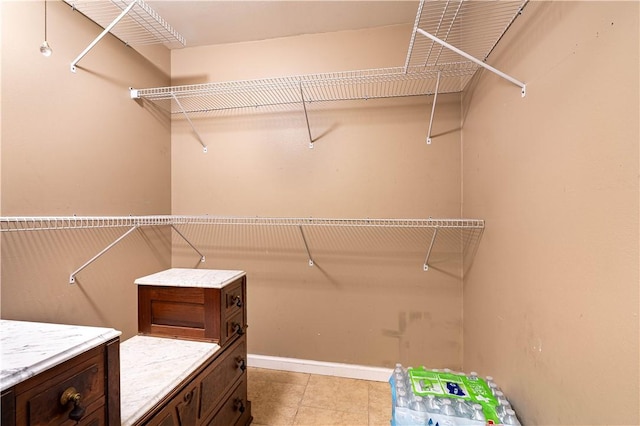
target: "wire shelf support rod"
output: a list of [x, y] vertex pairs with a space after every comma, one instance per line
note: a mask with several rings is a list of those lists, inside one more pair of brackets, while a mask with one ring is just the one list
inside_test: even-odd
[[435, 42], [456, 53], [471, 61], [497, 75], [520, 87], [522, 97], [525, 97], [526, 93], [526, 84], [495, 68], [491, 66], [458, 48], [417, 27], [416, 31]]
[[196, 129], [193, 123], [177, 97], [176, 96], [172, 91], [171, 95], [174, 100], [181, 111], [190, 125], [196, 137], [202, 146], [203, 148], [203, 152], [205, 153], [209, 152], [207, 147], [203, 141], [199, 133]]
[[132, 1], [114, 20], [114, 21], [105, 28], [100, 35], [97, 36], [75, 59], [71, 62], [70, 67], [71, 72], [76, 73], [76, 66], [79, 61], [107, 34], [127, 15], [136, 4], [136, 1]]
[[431, 144], [432, 142], [431, 133], [432, 135], [432, 128], [435, 111], [439, 85], [440, 81], [441, 73], [439, 70], [437, 77], [437, 79], [435, 89], [433, 102], [432, 106], [431, 115], [428, 132], [427, 135], [427, 144]]
[[113, 242], [84, 264], [79, 268], [70, 274], [69, 281], [70, 285], [75, 283], [75, 276], [80, 272], [108, 251], [131, 233], [140, 227], [136, 224], [127, 231]]

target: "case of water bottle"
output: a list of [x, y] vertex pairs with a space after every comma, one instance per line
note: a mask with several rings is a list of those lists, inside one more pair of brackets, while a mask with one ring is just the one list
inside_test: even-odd
[[512, 425], [520, 425], [515, 413], [507, 399], [491, 377], [482, 378], [473, 372], [466, 374], [449, 370], [429, 370], [423, 367], [406, 369], [397, 363], [389, 381], [392, 393], [392, 426], [483, 426], [489, 424]]

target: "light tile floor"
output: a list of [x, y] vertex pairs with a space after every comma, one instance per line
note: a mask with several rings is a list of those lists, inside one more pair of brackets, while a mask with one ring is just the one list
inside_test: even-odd
[[389, 426], [391, 415], [391, 391], [388, 383], [281, 371], [248, 367], [248, 398], [252, 403], [253, 426], [292, 425], [310, 425]]

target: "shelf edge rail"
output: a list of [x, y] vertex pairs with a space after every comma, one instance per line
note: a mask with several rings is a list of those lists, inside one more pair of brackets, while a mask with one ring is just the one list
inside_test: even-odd
[[205, 215], [197, 216], [175, 215], [154, 215], [150, 216], [55, 216], [35, 217], [31, 216], [13, 217], [0, 217], [0, 233], [62, 230], [127, 227], [127, 231], [69, 275], [69, 284], [75, 284], [76, 275], [87, 267], [136, 230], [144, 226], [170, 226], [195, 251], [199, 254], [201, 263], [206, 261], [205, 257], [175, 225], [213, 225], [274, 226], [297, 227], [300, 232], [308, 258], [308, 266], [314, 266], [314, 261], [311, 255], [308, 239], [303, 231], [303, 227], [347, 227], [351, 228], [366, 227], [393, 228], [423, 228], [434, 229], [423, 265], [423, 271], [429, 271], [429, 261], [439, 230], [444, 229], [484, 229], [484, 219], [406, 219], [332, 218], [250, 217], [216, 216]]

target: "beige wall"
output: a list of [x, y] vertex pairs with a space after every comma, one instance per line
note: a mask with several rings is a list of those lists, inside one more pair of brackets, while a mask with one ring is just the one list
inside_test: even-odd
[[[50, 58], [43, 58], [38, 49], [44, 38], [44, 7], [42, 2], [2, 1], [2, 176], [1, 199], [3, 216], [170, 214], [170, 123], [168, 118], [152, 113], [129, 98], [128, 86], [144, 87], [170, 84], [168, 75], [149, 61], [111, 36], [107, 36], [80, 62], [77, 74], [70, 73], [69, 64], [100, 32], [100, 28], [62, 2], [48, 2], [48, 40], [55, 51]], [[121, 235], [126, 229], [2, 233], [1, 306], [2, 318], [109, 326], [122, 330], [125, 338], [136, 332], [136, 295], [133, 281], [136, 277], [166, 268], [170, 263], [170, 235], [165, 231], [146, 229], [136, 231], [77, 276], [77, 285], [68, 285], [69, 274]], [[154, 63], [163, 63], [157, 55]], [[164, 63], [170, 62], [168, 51]]]
[[[194, 123], [210, 149], [205, 155], [184, 119], [175, 118], [172, 133], [172, 213], [278, 217], [395, 218], [460, 217], [460, 174], [459, 95], [439, 97], [433, 146], [425, 143], [432, 98], [309, 105], [309, 119], [314, 137], [321, 136], [310, 150], [304, 116], [300, 106], [283, 111], [263, 110], [194, 117]], [[185, 227], [185, 234], [207, 257], [205, 268], [239, 268], [248, 271], [249, 353], [389, 367], [397, 362], [457, 368], [461, 365], [462, 302], [458, 235], [438, 241], [433, 256], [433, 267], [428, 273], [421, 270], [430, 240], [430, 231], [359, 230], [306, 228], [305, 233], [316, 266], [309, 268], [304, 243], [297, 228]], [[173, 84], [258, 78], [403, 65], [412, 27], [402, 26], [296, 37], [259, 42], [186, 49], [171, 52]], [[198, 266], [198, 256], [183, 242], [176, 239], [173, 266]]]
[[464, 215], [486, 219], [486, 228], [471, 270], [464, 282], [464, 368], [493, 376], [509, 396], [524, 424], [637, 424], [639, 420], [638, 331], [639, 242], [638, 235], [639, 85], [639, 2], [533, 2], [489, 61], [527, 83], [527, 97], [521, 100], [518, 88], [486, 72], [464, 100]]

